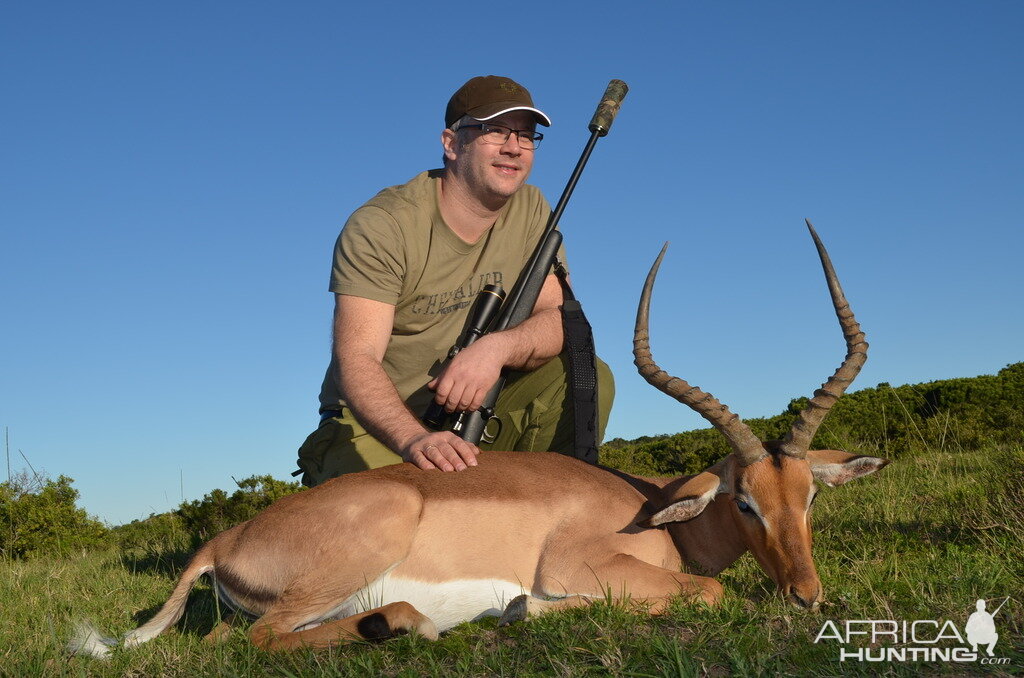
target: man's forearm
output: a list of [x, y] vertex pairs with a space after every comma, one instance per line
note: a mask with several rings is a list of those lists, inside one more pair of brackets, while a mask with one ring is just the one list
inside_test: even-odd
[[561, 314], [558, 308], [548, 308], [535, 313], [514, 328], [495, 333], [490, 337], [503, 343], [507, 356], [504, 367], [521, 371], [531, 371], [543, 365], [560, 353], [563, 346], [563, 334]]
[[480, 407], [489, 391], [498, 380], [503, 369], [530, 371], [538, 368], [560, 353], [563, 343], [561, 315], [557, 307], [548, 306], [537, 311], [518, 326], [504, 331], [487, 334], [457, 354], [427, 387], [435, 391], [435, 402], [444, 406], [448, 412], [457, 410], [472, 411]]
[[408, 409], [382, 366], [382, 361], [393, 324], [394, 306], [351, 295], [337, 294], [335, 300], [335, 313], [333, 349], [337, 372], [333, 375], [350, 409], [369, 434], [407, 461], [422, 469], [438, 469], [442, 471], [459, 471], [477, 464], [478, 447], [460, 439], [449, 431], [429, 432]]
[[398, 454], [402, 454], [403, 448], [414, 438], [428, 432], [408, 409], [381, 365], [372, 356], [356, 355], [337, 355], [337, 362], [339, 366], [337, 378], [346, 402], [367, 432]]

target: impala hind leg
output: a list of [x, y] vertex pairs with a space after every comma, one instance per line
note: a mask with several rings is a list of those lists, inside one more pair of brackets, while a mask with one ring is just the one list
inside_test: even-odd
[[382, 640], [413, 631], [430, 640], [437, 640], [438, 633], [434, 623], [409, 603], [402, 601], [392, 603], [358, 614], [325, 623], [299, 631], [293, 631], [294, 623], [275, 617], [272, 611], [256, 621], [250, 633], [251, 642], [262, 648], [273, 650], [285, 650], [301, 648], [324, 648], [367, 640]]
[[233, 612], [224, 617], [203, 639], [205, 643], [212, 644], [218, 644], [225, 641], [230, 635], [231, 630], [237, 625], [239, 615]]

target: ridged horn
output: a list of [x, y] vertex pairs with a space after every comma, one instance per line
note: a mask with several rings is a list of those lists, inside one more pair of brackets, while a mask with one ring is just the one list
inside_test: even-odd
[[833, 405], [851, 384], [866, 361], [868, 344], [845, 297], [827, 252], [811, 222], [804, 219], [819, 255], [834, 307], [846, 341], [847, 353], [843, 362], [828, 381], [815, 391], [807, 407], [801, 412], [779, 447], [780, 451], [789, 456], [801, 459], [805, 458], [815, 433]]
[[753, 434], [744, 422], [713, 396], [677, 377], [669, 375], [654, 362], [650, 349], [649, 330], [649, 307], [655, 278], [668, 246], [666, 242], [648, 274], [639, 303], [634, 334], [634, 362], [641, 376], [654, 387], [690, 407], [707, 420], [726, 437], [742, 466], [746, 466], [764, 457], [766, 453], [761, 441]]

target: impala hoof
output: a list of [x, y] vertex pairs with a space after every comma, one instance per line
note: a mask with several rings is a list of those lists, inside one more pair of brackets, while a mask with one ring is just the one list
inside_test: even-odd
[[508, 604], [500, 618], [498, 624], [499, 627], [505, 626], [515, 622], [524, 621], [528, 615], [527, 605], [529, 596], [524, 594], [516, 597]]
[[433, 621], [428, 618], [424, 618], [424, 621], [420, 622], [415, 628], [416, 633], [427, 640], [432, 641], [437, 641], [439, 638], [439, 634], [436, 626]]

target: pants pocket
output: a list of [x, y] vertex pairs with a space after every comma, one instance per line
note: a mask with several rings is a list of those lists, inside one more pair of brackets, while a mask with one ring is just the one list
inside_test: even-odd
[[307, 487], [312, 487], [323, 481], [323, 474], [325, 457], [334, 444], [343, 427], [339, 426], [335, 420], [328, 420], [308, 436], [298, 450], [297, 464], [302, 471], [301, 483]]

